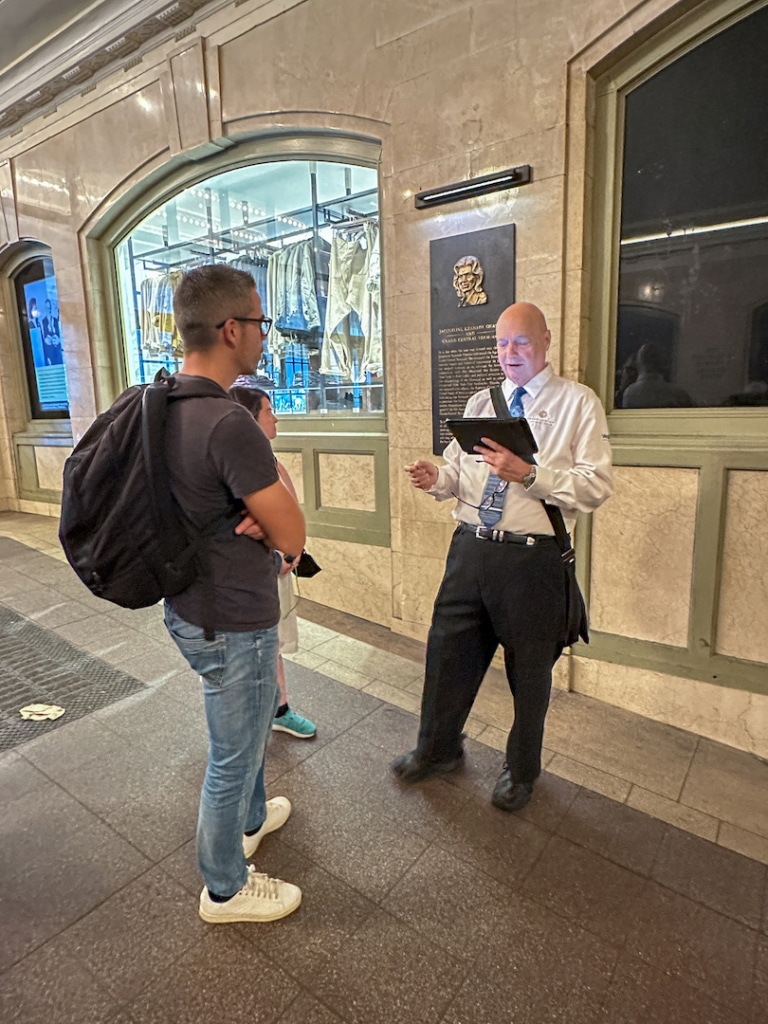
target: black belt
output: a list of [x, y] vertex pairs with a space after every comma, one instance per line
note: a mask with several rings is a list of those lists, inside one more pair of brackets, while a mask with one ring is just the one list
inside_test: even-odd
[[520, 534], [508, 531], [498, 530], [491, 527], [475, 526], [464, 522], [458, 524], [457, 531], [464, 533], [470, 533], [478, 539], [503, 543], [510, 543], [528, 546], [533, 546], [540, 542], [556, 540], [553, 535], [529, 534]]

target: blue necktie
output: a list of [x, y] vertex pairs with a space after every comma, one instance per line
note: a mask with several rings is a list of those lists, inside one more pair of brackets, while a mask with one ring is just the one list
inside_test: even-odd
[[[479, 517], [484, 526], [492, 528], [496, 526], [501, 519], [506, 491], [506, 487], [499, 490], [503, 483], [495, 473], [490, 472], [485, 486], [480, 505], [485, 506], [491, 501], [490, 507], [481, 507], [478, 512]], [[522, 400], [522, 396], [528, 393], [522, 385], [514, 390], [509, 407], [511, 415], [517, 417], [525, 417]]]

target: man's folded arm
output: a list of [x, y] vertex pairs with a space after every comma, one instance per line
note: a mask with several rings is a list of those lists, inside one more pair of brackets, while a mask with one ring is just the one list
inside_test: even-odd
[[306, 536], [304, 516], [297, 502], [280, 480], [273, 484], [244, 496], [243, 500], [248, 512], [264, 531], [266, 541], [272, 547], [280, 551], [295, 555], [299, 555], [305, 546]]

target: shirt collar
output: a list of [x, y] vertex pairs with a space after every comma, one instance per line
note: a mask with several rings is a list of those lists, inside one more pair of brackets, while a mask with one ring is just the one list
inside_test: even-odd
[[[544, 386], [554, 374], [551, 364], [547, 363], [543, 370], [524, 385], [527, 395], [534, 399]], [[507, 404], [511, 401], [512, 395], [517, 386], [509, 379], [505, 378], [502, 387]]]

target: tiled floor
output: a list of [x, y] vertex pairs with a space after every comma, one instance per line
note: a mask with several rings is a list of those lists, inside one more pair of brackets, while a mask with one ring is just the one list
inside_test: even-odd
[[57, 557], [54, 521], [4, 514], [0, 531], [33, 549], [0, 564], [0, 601], [149, 684], [143, 692], [68, 723], [1, 756], [0, 1021], [28, 1024], [247, 1024], [407, 1024], [766, 1024], [768, 1000], [768, 939], [766, 765], [735, 751], [572, 694], [557, 694], [546, 729], [550, 761], [531, 804], [518, 816], [504, 815], [488, 803], [499, 765], [498, 740], [510, 711], [498, 678], [488, 679], [472, 719], [466, 770], [401, 790], [386, 770], [391, 756], [413, 745], [419, 685], [419, 645], [348, 617], [304, 604], [301, 653], [288, 671], [292, 703], [318, 722], [318, 738], [310, 743], [275, 735], [268, 758], [268, 789], [291, 797], [295, 811], [283, 830], [263, 841], [257, 867], [301, 884], [305, 900], [298, 914], [270, 925], [206, 926], [195, 913], [200, 884], [192, 840], [206, 743], [197, 681], [168, 643], [157, 610], [125, 614], [88, 596]]

